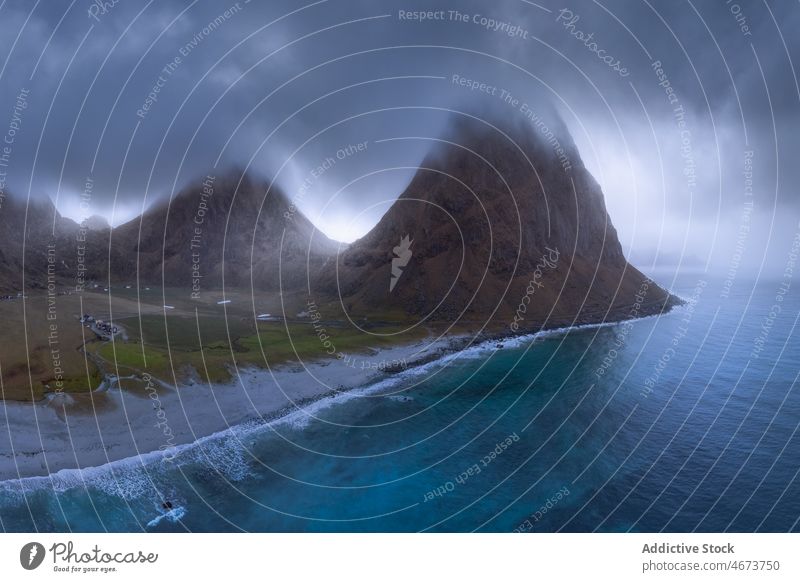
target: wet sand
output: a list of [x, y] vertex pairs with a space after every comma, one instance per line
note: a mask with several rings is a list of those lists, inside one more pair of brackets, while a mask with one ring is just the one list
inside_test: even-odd
[[[628, 313], [620, 310], [612, 319], [606, 315], [585, 321], [559, 322], [540, 332], [509, 335], [508, 331], [452, 335], [374, 351], [370, 355], [354, 354], [331, 360], [269, 370], [239, 369], [237, 378], [227, 384], [213, 385], [194, 383], [176, 388], [151, 378], [137, 380], [129, 389], [121, 390], [118, 385], [83, 396], [58, 395], [38, 403], [0, 402], [0, 418], [4, 427], [0, 429], [0, 481], [52, 474], [65, 469], [84, 469], [159, 451], [168, 456], [173, 449], [251, 421], [269, 421], [294, 413], [306, 415], [309, 404], [376, 382], [389, 374], [440, 360], [467, 347], [495, 346], [540, 338], [579, 327], [609, 326], [631, 318]], [[638, 317], [657, 316], [677, 304], [677, 300], [666, 309], [660, 305], [645, 305]]]
[[140, 380], [135, 390], [121, 390], [118, 385], [81, 396], [57, 395], [36, 403], [0, 402], [0, 417], [4, 426], [0, 430], [0, 481], [52, 474], [65, 469], [84, 469], [161, 450], [167, 456], [174, 448], [252, 420], [269, 420], [303, 409], [309, 403], [369, 384], [390, 373], [434, 358], [449, 347], [453, 340], [440, 340], [434, 343], [422, 342], [380, 350], [368, 355], [355, 354], [332, 360], [270, 370], [240, 369], [238, 377], [228, 384], [214, 385], [196, 383], [175, 388], [150, 377]]

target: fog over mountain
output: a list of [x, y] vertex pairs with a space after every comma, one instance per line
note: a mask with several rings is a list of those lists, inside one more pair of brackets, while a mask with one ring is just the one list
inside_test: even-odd
[[224, 3], [201, 1], [32, 3], [16, 0], [0, 6], [0, 80], [0, 127], [5, 143], [0, 158], [3, 197], [51, 198], [63, 215], [78, 219], [101, 214], [115, 227], [185, 188], [191, 180], [237, 165], [272, 180], [327, 236], [348, 242], [366, 234], [404, 190], [453, 111], [484, 106], [530, 123], [551, 102], [564, 120], [587, 167], [600, 184], [624, 253], [641, 267], [680, 262], [726, 274], [732, 268], [780, 273], [798, 227], [800, 169], [789, 156], [798, 149], [798, 84], [791, 67], [798, 56], [798, 13], [787, 4], [688, 3], [498, 2], [460, 1], [437, 5], [391, 1], [252, 2]]
[[[442, 320], [463, 325], [483, 320], [496, 326], [499, 318], [515, 330], [536, 328], [535, 320], [568, 325], [603, 322], [612, 317], [653, 315], [680, 303], [626, 261], [614, 227], [607, 214], [601, 190], [584, 165], [571, 138], [556, 115], [537, 117], [539, 132], [523, 119], [511, 123], [494, 112], [482, 111], [483, 115], [454, 114], [444, 134], [433, 141], [433, 147], [407, 188], [367, 235], [335, 256], [335, 270], [327, 260], [312, 290], [337, 299], [351, 318], [376, 313], [410, 313], [422, 320]], [[560, 128], [557, 139], [549, 128]], [[386, 262], [390, 247], [395, 258]]]

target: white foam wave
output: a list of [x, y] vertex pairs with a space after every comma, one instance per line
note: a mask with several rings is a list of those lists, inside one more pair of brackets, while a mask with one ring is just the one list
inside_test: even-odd
[[207, 464], [230, 481], [241, 481], [250, 475], [249, 455], [242, 446], [242, 442], [282, 425], [298, 429], [306, 428], [325, 409], [360, 398], [386, 392], [411, 379], [426, 375], [431, 371], [459, 361], [482, 358], [493, 352], [519, 348], [529, 343], [567, 334], [571, 332], [619, 325], [624, 322], [605, 322], [564, 327], [500, 339], [487, 340], [455, 352], [447, 353], [436, 359], [383, 378], [367, 386], [342, 392], [317, 400], [269, 422], [254, 421], [241, 424], [200, 438], [194, 442], [178, 445], [166, 451], [156, 451], [115, 461], [101, 466], [81, 469], [63, 469], [49, 476], [33, 477], [0, 482], [0, 493], [8, 496], [25, 495], [43, 489], [58, 493], [90, 486], [108, 494], [131, 500], [154, 495], [154, 487], [158, 487], [159, 477], [172, 468], [193, 463]]
[[152, 528], [158, 525], [162, 520], [166, 520], [172, 523], [176, 523], [186, 515], [187, 511], [184, 507], [178, 506], [156, 517], [147, 523], [147, 527]]

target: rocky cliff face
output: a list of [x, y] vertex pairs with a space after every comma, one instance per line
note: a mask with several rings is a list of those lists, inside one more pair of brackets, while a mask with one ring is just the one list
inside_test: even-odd
[[522, 330], [545, 322], [566, 323], [600, 321], [634, 306], [638, 293], [650, 309], [658, 310], [672, 301], [668, 293], [651, 283], [625, 260], [615, 230], [606, 211], [600, 187], [581, 162], [577, 150], [563, 127], [559, 128], [557, 143], [524, 117], [511, 124], [493, 119], [494, 127], [470, 116], [459, 116], [421, 166], [409, 186], [374, 229], [338, 256], [335, 271], [321, 274], [316, 287], [321, 295], [337, 294], [353, 317], [383, 312], [403, 312], [419, 319], [505, 322]]

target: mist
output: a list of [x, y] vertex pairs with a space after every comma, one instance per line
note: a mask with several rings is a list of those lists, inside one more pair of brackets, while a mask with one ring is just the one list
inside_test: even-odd
[[798, 148], [798, 85], [791, 58], [798, 56], [798, 14], [787, 5], [712, 3], [629, 4], [459, 1], [432, 8], [425, 2], [366, 1], [276, 2], [159, 2], [142, 6], [132, 3], [33, 4], [17, 0], [0, 7], [0, 54], [5, 55], [0, 73], [0, 130], [4, 135], [2, 197], [51, 198], [61, 213], [77, 220], [98, 213], [115, 226], [133, 218], [156, 201], [176, 195], [188, 181], [236, 166], [270, 178], [329, 236], [347, 243], [366, 234], [401, 193], [455, 111], [487, 109], [525, 121], [524, 103], [534, 110], [556, 109], [585, 163], [602, 186], [609, 211], [627, 256], [640, 268], [694, 270], [751, 277], [781, 274], [799, 227], [798, 166], [790, 157]]

